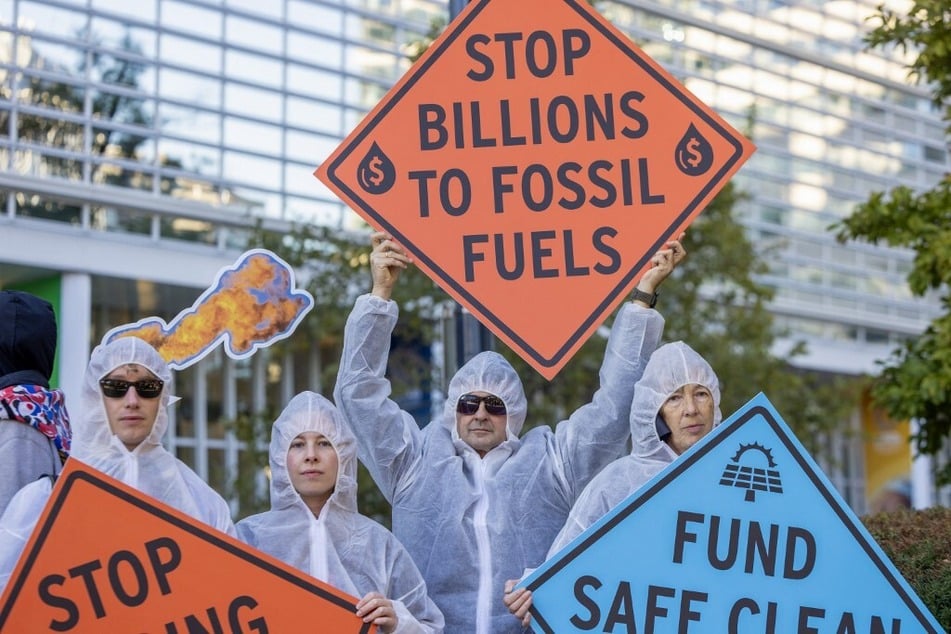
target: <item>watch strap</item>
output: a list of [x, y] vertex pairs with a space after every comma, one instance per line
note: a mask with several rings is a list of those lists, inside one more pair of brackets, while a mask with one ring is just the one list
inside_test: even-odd
[[654, 308], [657, 302], [658, 294], [656, 293], [648, 293], [635, 288], [632, 294], [632, 300], [637, 301], [641, 301], [649, 305], [650, 308]]

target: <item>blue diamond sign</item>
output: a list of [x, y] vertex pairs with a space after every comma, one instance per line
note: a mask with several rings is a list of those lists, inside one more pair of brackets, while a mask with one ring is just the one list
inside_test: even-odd
[[760, 394], [674, 463], [625, 500], [521, 583], [533, 591], [533, 627], [540, 632], [709, 633], [886, 634], [933, 633], [944, 631], [831, 484], [764, 395]]

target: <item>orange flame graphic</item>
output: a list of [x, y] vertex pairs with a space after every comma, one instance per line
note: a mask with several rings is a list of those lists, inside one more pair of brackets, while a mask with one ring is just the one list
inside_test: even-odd
[[226, 354], [235, 359], [246, 358], [256, 351], [290, 335], [314, 304], [313, 297], [305, 290], [294, 290], [294, 271], [282, 260], [268, 250], [255, 249], [242, 255], [232, 268], [223, 269], [212, 286], [202, 294], [191, 308], [181, 313], [168, 325], [161, 318], [153, 317], [112, 329], [103, 337], [103, 344], [119, 337], [136, 336], [154, 346], [172, 368], [179, 370], [194, 364], [213, 350], [219, 341], [226, 341]]

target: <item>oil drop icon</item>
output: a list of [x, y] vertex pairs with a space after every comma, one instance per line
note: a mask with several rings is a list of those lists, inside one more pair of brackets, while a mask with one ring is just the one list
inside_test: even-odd
[[382, 150], [377, 143], [373, 142], [371, 148], [360, 162], [357, 169], [357, 179], [360, 185], [367, 193], [377, 195], [387, 192], [395, 184], [396, 178], [395, 166], [386, 154]]
[[691, 123], [688, 129], [678, 144], [675, 151], [675, 159], [677, 167], [685, 174], [691, 176], [698, 176], [707, 172], [713, 164], [713, 153], [712, 146]]

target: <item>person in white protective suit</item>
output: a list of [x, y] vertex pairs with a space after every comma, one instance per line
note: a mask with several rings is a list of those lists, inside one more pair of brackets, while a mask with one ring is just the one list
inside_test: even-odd
[[[95, 348], [86, 369], [80, 395], [78, 412], [72, 416], [72, 457], [223, 532], [236, 536], [228, 504], [192, 470], [163, 447], [161, 441], [169, 425], [168, 406], [176, 400], [170, 393], [171, 370], [155, 349], [143, 340], [126, 336]], [[15, 495], [0, 520], [0, 590], [4, 587], [52, 491], [53, 478], [43, 478], [26, 486]]]
[[[672, 241], [652, 257], [652, 267], [639, 279], [636, 299], [622, 306], [615, 319], [600, 372], [600, 387], [591, 401], [554, 428], [542, 425], [518, 437], [528, 413], [521, 381], [510, 364], [496, 352], [483, 352], [475, 356], [452, 377], [443, 414], [423, 429], [389, 397], [391, 385], [385, 376], [392, 332], [397, 320], [398, 306], [390, 297], [399, 273], [413, 262], [389, 235], [376, 232], [370, 260], [374, 290], [358, 298], [346, 324], [342, 356], [334, 393], [335, 401], [357, 437], [358, 455], [393, 508], [393, 531], [413, 557], [446, 621], [447, 633], [502, 634], [523, 631], [502, 602], [504, 583], [542, 562], [578, 494], [598, 471], [625, 452], [629, 412], [634, 386], [663, 333], [663, 317], [649, 306], [657, 288], [685, 255], [680, 241]], [[539, 315], [545, 319], [558, 319], [557, 315]]]
[[443, 616], [427, 594], [427, 587], [418, 569], [402, 545], [389, 530], [357, 512], [357, 462], [354, 438], [333, 403], [317, 393], [304, 392], [294, 397], [274, 423], [269, 451], [271, 510], [238, 521], [237, 530], [240, 539], [290, 565], [361, 599], [357, 605], [357, 615], [386, 633], [438, 633], [443, 631]]
[[[628, 497], [706, 435], [721, 422], [719, 381], [711, 366], [697, 353], [682, 341], [662, 345], [653, 353], [641, 379], [636, 385], [630, 419], [632, 450], [630, 454], [614, 461], [598, 474], [583, 491], [571, 511], [565, 525], [550, 547], [548, 558], [553, 556], [608, 512]], [[513, 591], [514, 581], [507, 583], [504, 601], [512, 613], [526, 626], [530, 620], [531, 592], [522, 588]]]

